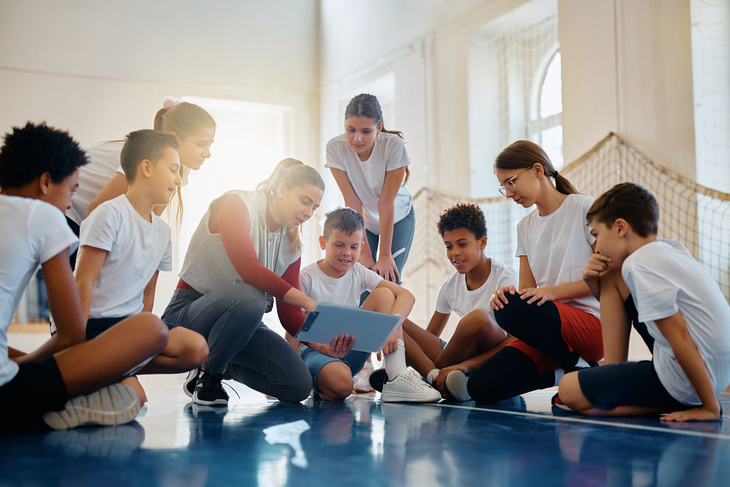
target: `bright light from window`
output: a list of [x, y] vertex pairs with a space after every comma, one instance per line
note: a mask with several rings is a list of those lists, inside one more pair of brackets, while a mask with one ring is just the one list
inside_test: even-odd
[[563, 152], [563, 129], [561, 125], [555, 127], [545, 130], [540, 135], [541, 140], [540, 145], [548, 155], [556, 170], [562, 169], [564, 163]]
[[543, 118], [560, 113], [563, 111], [562, 100], [561, 62], [561, 54], [558, 50], [549, 63], [540, 93], [540, 117]]

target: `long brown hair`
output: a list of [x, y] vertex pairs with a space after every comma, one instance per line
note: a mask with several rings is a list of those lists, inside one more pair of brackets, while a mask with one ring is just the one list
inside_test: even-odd
[[[212, 116], [204, 109], [197, 105], [186, 102], [177, 102], [170, 98], [163, 100], [163, 107], [155, 113], [153, 128], [157, 131], [165, 133], [175, 133], [180, 140], [204, 128], [211, 128], [216, 129], [216, 123]], [[177, 206], [175, 219], [178, 227], [180, 226], [183, 214], [183, 203], [180, 186], [175, 191], [177, 198]], [[182, 178], [183, 167], [181, 164], [180, 169], [180, 174]], [[168, 204], [168, 218], [169, 220], [170, 207]]]
[[[384, 125], [382, 111], [379, 103], [377, 99], [374, 95], [363, 93], [351, 99], [346, 108], [345, 113], [345, 119], [352, 117], [365, 117], [373, 119], [376, 125], [380, 126], [382, 132], [394, 134], [404, 140], [403, 132], [395, 130], [387, 130]], [[408, 166], [406, 166], [404, 180], [402, 184], [405, 185], [410, 177], [410, 172]]]
[[526, 140], [520, 140], [510, 145], [501, 152], [497, 157], [494, 164], [494, 169], [509, 170], [513, 170], [530, 168], [537, 164], [541, 165], [546, 175], [555, 179], [556, 188], [559, 192], [567, 195], [578, 193], [577, 189], [564, 177], [558, 173], [551, 162], [546, 152], [538, 145], [533, 142]]
[[[307, 185], [313, 185], [319, 187], [323, 192], [325, 189], [325, 184], [321, 176], [317, 170], [310, 166], [304, 164], [299, 160], [291, 158], [286, 158], [278, 163], [270, 177], [256, 185], [256, 190], [264, 192], [268, 201], [273, 198], [279, 185], [283, 183], [290, 189], [300, 187]], [[291, 250], [297, 252], [301, 249], [301, 241], [299, 233], [299, 229], [291, 228], [288, 231], [292, 244]]]

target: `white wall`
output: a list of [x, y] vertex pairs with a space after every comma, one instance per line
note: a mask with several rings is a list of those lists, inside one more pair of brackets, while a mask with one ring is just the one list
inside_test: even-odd
[[[41, 121], [67, 129], [85, 146], [99, 141], [120, 138], [132, 130], [151, 126], [154, 114], [165, 96], [198, 96], [282, 105], [292, 108], [292, 156], [318, 166], [317, 134], [318, 38], [319, 7], [317, 0], [218, 0], [214, 2], [195, 0], [35, 0], [31, 1], [0, 0], [0, 134], [28, 120]], [[158, 287], [155, 311], [164, 309], [176, 280], [176, 272], [162, 274]], [[240, 187], [251, 187], [251, 181], [242, 181]], [[262, 162], [242, 160], [243, 164], [258, 164]], [[210, 162], [215, 162], [215, 143]]]
[[690, 0], [559, 0], [559, 37], [563, 55], [564, 147], [566, 162], [574, 159], [589, 149], [610, 131], [616, 132], [655, 161], [695, 180], [694, 115], [692, 77]]

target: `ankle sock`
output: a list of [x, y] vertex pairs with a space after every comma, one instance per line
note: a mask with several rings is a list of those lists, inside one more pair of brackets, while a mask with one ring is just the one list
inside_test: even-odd
[[399, 375], [407, 370], [404, 341], [402, 339], [398, 339], [398, 343], [396, 351], [384, 356], [385, 369], [389, 380], [394, 380]]

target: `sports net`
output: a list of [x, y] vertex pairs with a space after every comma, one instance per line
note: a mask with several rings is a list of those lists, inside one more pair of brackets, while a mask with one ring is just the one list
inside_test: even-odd
[[[616, 135], [610, 134], [587, 153], [560, 171], [579, 191], [596, 197], [617, 183], [631, 181], [646, 187], [657, 198], [660, 208], [659, 237], [681, 241], [710, 273], [721, 289], [726, 299], [730, 302], [730, 194], [709, 189], [660, 166]], [[453, 268], [446, 258], [443, 244], [435, 225], [442, 211], [458, 202], [479, 204], [487, 217], [488, 235], [487, 255], [505, 263], [511, 264], [517, 269], [518, 263], [515, 257], [517, 222], [529, 211], [502, 197], [495, 198], [473, 199], [443, 193], [423, 188], [414, 195], [414, 204], [417, 217], [414, 242], [404, 273], [405, 285], [419, 297], [417, 314], [426, 317], [432, 312], [438, 290], [444, 279], [453, 272]]]

